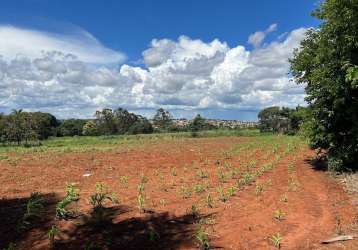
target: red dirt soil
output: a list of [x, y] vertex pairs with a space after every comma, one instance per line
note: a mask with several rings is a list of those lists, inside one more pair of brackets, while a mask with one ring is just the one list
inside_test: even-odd
[[[0, 250], [11, 242], [15, 242], [18, 249], [49, 249], [48, 231], [52, 225], [57, 225], [61, 232], [56, 238], [55, 249], [84, 249], [92, 243], [100, 248], [91, 249], [198, 249], [198, 243], [194, 236], [201, 223], [209, 235], [211, 247], [225, 249], [275, 249], [270, 239], [274, 235], [278, 233], [283, 237], [281, 249], [358, 249], [357, 240], [347, 242], [322, 245], [320, 241], [333, 236], [339, 231], [351, 233], [351, 226], [356, 222], [357, 210], [352, 204], [352, 200], [334, 178], [329, 176], [326, 172], [314, 169], [309, 161], [315, 154], [307, 148], [298, 148], [289, 154], [282, 154], [282, 158], [278, 160], [273, 169], [256, 178], [254, 182], [240, 190], [226, 202], [220, 201], [217, 189], [221, 184], [225, 191], [237, 182], [235, 175], [221, 183], [217, 176], [218, 169], [227, 166], [242, 168], [254, 159], [257, 167], [273, 159], [274, 155], [263, 149], [252, 150], [238, 154], [224, 154], [234, 146], [250, 142], [251, 138], [236, 138], [213, 138], [183, 139], [150, 144], [134, 149], [120, 148], [103, 152], [95, 151], [76, 153], [34, 153], [11, 157], [20, 157], [15, 166], [6, 161], [0, 161], [0, 180], [2, 187], [0, 191]], [[103, 183], [119, 197], [119, 205], [107, 204], [107, 220], [99, 225], [91, 221], [91, 207], [88, 200], [98, 182]], [[47, 202], [44, 217], [34, 220], [32, 228], [24, 232], [16, 233], [16, 226], [22, 215], [30, 193], [35, 191], [42, 192]], [[65, 183], [76, 183], [80, 190], [80, 200], [78, 204], [79, 217], [67, 221], [54, 219], [55, 204], [65, 196]], [[146, 202], [144, 214], [139, 211], [137, 204], [137, 188], [141, 174], [149, 178], [145, 186]], [[208, 189], [202, 193], [191, 193], [186, 199], [181, 192], [198, 184], [209, 185]], [[213, 208], [209, 208], [204, 201], [209, 192], [214, 199]], [[274, 213], [277, 209], [283, 211], [285, 216], [281, 221], [274, 218]], [[189, 213], [193, 204], [198, 208], [200, 216], [194, 216]], [[128, 176], [128, 187], [119, 180], [121, 176]], [[198, 172], [202, 169], [209, 177], [198, 177]], [[260, 185], [264, 187], [260, 192], [254, 192]], [[287, 171], [290, 164], [294, 166], [294, 170]], [[82, 177], [86, 173], [92, 173], [90, 177]]]

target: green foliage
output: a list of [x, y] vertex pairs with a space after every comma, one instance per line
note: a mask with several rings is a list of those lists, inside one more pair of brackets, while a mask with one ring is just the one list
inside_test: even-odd
[[[208, 130], [214, 128], [209, 124], [208, 124], [205, 118], [204, 118], [199, 114], [196, 115], [196, 116], [188, 125], [189, 130], [193, 133], [195, 133], [202, 130]], [[195, 137], [197, 136], [192, 136]]]
[[274, 211], [274, 215], [273, 217], [279, 221], [281, 221], [285, 219], [286, 215], [286, 213], [279, 209]]
[[200, 213], [198, 208], [194, 203], [191, 207], [190, 214], [191, 215], [195, 218], [199, 217], [200, 215]]
[[21, 110], [13, 110], [11, 114], [2, 119], [3, 126], [2, 139], [3, 141], [12, 142], [16, 142], [19, 146], [24, 140], [26, 144], [29, 141], [33, 141], [38, 139], [39, 137], [38, 131], [36, 129], [37, 124], [35, 118], [34, 120], [31, 113], [24, 112], [20, 109]]
[[26, 212], [24, 216], [25, 220], [30, 218], [33, 217], [40, 217], [44, 209], [44, 201], [42, 197], [41, 199], [41, 194], [37, 192], [34, 192], [33, 194], [32, 192], [26, 206]]
[[236, 192], [237, 192], [237, 188], [233, 186], [234, 187], [229, 187], [228, 192], [229, 197], [235, 196]]
[[82, 134], [86, 136], [95, 136], [99, 134], [99, 133], [96, 123], [93, 121], [89, 121], [85, 123], [82, 130]]
[[58, 125], [58, 121], [56, 119], [53, 115], [47, 113], [37, 112], [25, 112], [21, 110], [14, 110], [8, 115], [4, 115], [0, 114], [0, 142], [16, 142], [19, 146], [24, 140], [27, 145], [32, 141], [47, 139], [50, 135], [51, 136], [55, 134], [55, 129]]
[[211, 197], [210, 192], [205, 198], [205, 202], [208, 208], [213, 208], [213, 204], [214, 202], [212, 196]]
[[129, 112], [125, 109], [121, 108], [114, 110], [106, 108], [105, 109], [96, 111], [95, 115], [96, 119], [95, 121], [97, 129], [99, 134], [104, 135], [123, 134], [127, 134], [152, 133], [153, 129], [151, 125], [147, 119], [139, 115], [134, 114]]
[[73, 212], [66, 209], [67, 206], [74, 202], [77, 202], [79, 199], [79, 191], [75, 186], [75, 184], [71, 183], [72, 184], [68, 184], [66, 188], [66, 197], [58, 203], [57, 202], [56, 209], [56, 217], [59, 219], [66, 219], [72, 216], [73, 216]]
[[90, 204], [92, 205], [93, 209], [93, 217], [95, 221], [96, 222], [100, 223], [101, 222], [105, 219], [105, 209], [104, 202], [107, 200], [116, 204], [118, 203], [118, 201], [114, 193], [110, 194], [107, 188], [101, 183], [97, 183], [96, 186], [96, 192], [92, 195], [90, 197]]
[[20, 231], [28, 229], [31, 225], [33, 219], [42, 217], [44, 210], [44, 200], [41, 196], [41, 194], [37, 192], [33, 192], [30, 196], [28, 201], [26, 205], [26, 209], [22, 219], [20, 221], [18, 225], [18, 228]]
[[142, 174], [141, 181], [138, 186], [138, 192], [137, 199], [139, 211], [142, 212], [144, 211], [145, 203], [145, 192], [144, 194], [145, 187], [145, 183], [149, 180], [143, 175]]
[[49, 241], [50, 243], [50, 247], [53, 248], [55, 243], [55, 237], [59, 234], [59, 230], [57, 226], [55, 225], [53, 225], [49, 231], [48, 234]]
[[219, 186], [217, 189], [217, 191], [219, 195], [219, 200], [223, 202], [229, 201], [228, 200], [228, 196], [226, 195], [224, 190], [222, 186]]
[[208, 233], [206, 233], [204, 229], [201, 226], [197, 232], [196, 231], [195, 237], [197, 240], [199, 244], [200, 248], [201, 249], [205, 250], [210, 249], [210, 242], [209, 238]]
[[145, 203], [145, 197], [143, 192], [139, 192], [137, 197], [138, 207], [140, 212], [143, 212], [144, 211]]
[[203, 169], [200, 169], [198, 170], [196, 175], [201, 179], [208, 178], [209, 176], [207, 172]]
[[169, 111], [162, 109], [164, 108], [159, 108], [153, 118], [153, 123], [155, 127], [162, 131], [166, 131], [170, 130], [173, 126], [173, 122], [172, 120], [173, 118]]
[[307, 109], [299, 106], [294, 109], [283, 107], [282, 108], [278, 107], [269, 107], [264, 109], [260, 111], [258, 115], [259, 121], [259, 127], [261, 132], [270, 132], [290, 134], [294, 134], [298, 132], [300, 128], [303, 123], [305, 118], [307, 115]]
[[278, 249], [282, 248], [281, 247], [281, 243], [283, 239], [283, 238], [280, 233], [278, 233], [276, 234], [271, 236], [270, 239], [272, 243], [274, 246], [275, 247]]
[[312, 29], [307, 32], [305, 38], [301, 43], [300, 48], [295, 51], [291, 64], [291, 72], [298, 83], [306, 85], [307, 101], [311, 110], [307, 128], [311, 148], [323, 149], [327, 152], [329, 169], [339, 170], [345, 167], [356, 168], [358, 159], [358, 113], [358, 94], [357, 81], [358, 49], [358, 20], [357, 1], [328, 0], [321, 3], [313, 15], [322, 21], [318, 29]]
[[87, 121], [86, 120], [76, 119], [67, 119], [69, 120], [64, 120], [57, 129], [57, 135], [60, 136], [81, 136], [83, 133], [83, 128]]
[[206, 186], [205, 186], [201, 184], [196, 184], [198, 185], [195, 185], [193, 189], [195, 193], [202, 193], [206, 190]]

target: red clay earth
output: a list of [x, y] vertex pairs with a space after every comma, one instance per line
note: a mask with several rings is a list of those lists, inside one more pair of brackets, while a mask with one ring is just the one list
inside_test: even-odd
[[[333, 236], [339, 231], [349, 234], [351, 225], [355, 224], [357, 212], [351, 202], [351, 198], [346, 194], [336, 180], [325, 172], [314, 169], [309, 161], [315, 153], [305, 147], [299, 147], [289, 154], [284, 154], [281, 147], [279, 151], [282, 157], [276, 161], [273, 168], [255, 179], [255, 181], [239, 190], [225, 202], [219, 200], [217, 189], [221, 184], [225, 192], [236, 184], [245, 169], [257, 169], [265, 163], [273, 160], [275, 156], [271, 149], [257, 148], [235, 152], [230, 150], [235, 146], [247, 144], [256, 138], [219, 138], [180, 139], [151, 143], [131, 148], [119, 147], [109, 151], [69, 152], [65, 153], [49, 152], [18, 155], [12, 153], [10, 158], [17, 159], [15, 162], [0, 160], [0, 180], [1, 184], [0, 197], [0, 250], [12, 242], [16, 243], [17, 249], [50, 249], [47, 233], [52, 225], [57, 225], [61, 232], [56, 238], [55, 249], [198, 249], [198, 244], [195, 235], [201, 225], [209, 235], [211, 247], [225, 249], [275, 249], [270, 238], [279, 232], [282, 237], [282, 249], [358, 249], [357, 241], [321, 245], [319, 241]], [[88, 202], [89, 196], [95, 192], [95, 184], [101, 182], [119, 197], [119, 205], [107, 204], [106, 220], [100, 224], [94, 224], [91, 218], [92, 209]], [[76, 183], [80, 190], [80, 200], [77, 206], [79, 217], [68, 220], [55, 220], [55, 204], [65, 196], [65, 183]], [[30, 229], [18, 233], [16, 227], [24, 212], [24, 206], [33, 191], [42, 192], [46, 201], [46, 213], [40, 218], [33, 220]], [[137, 205], [138, 186], [141, 174], [149, 178], [145, 186], [145, 212], [140, 212]], [[192, 192], [194, 185], [210, 186], [203, 192]], [[283, 220], [274, 219], [274, 212], [278, 210], [284, 211]], [[213, 208], [208, 207], [205, 200], [209, 192], [213, 200]], [[200, 215], [194, 216], [190, 213], [193, 203], [197, 207]], [[218, 177], [218, 168], [227, 175], [222, 182]], [[128, 186], [119, 180], [121, 176], [128, 176]], [[238, 173], [228, 174], [234, 169], [239, 169]], [[90, 177], [82, 177], [86, 173], [92, 173]], [[290, 164], [294, 169], [287, 170]]]

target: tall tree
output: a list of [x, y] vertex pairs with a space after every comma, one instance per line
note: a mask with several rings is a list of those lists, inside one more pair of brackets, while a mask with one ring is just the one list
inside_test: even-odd
[[197, 114], [194, 118], [189, 124], [189, 129], [193, 132], [198, 132], [196, 131], [211, 129], [212, 127], [207, 123], [206, 119], [199, 114]]
[[125, 134], [134, 123], [138, 121], [138, 116], [134, 114], [129, 112], [125, 109], [121, 108], [119, 108], [114, 111], [114, 115], [116, 127], [117, 132], [120, 134]]
[[105, 134], [108, 135], [117, 133], [117, 128], [115, 119], [115, 115], [112, 109], [106, 108], [105, 109], [96, 111], [95, 115], [97, 123], [98, 128], [101, 134]]
[[62, 121], [58, 128], [57, 129], [57, 136], [79, 136], [83, 134], [82, 131], [83, 127], [86, 122], [86, 120], [78, 119], [69, 119]]
[[162, 108], [159, 108], [153, 118], [153, 123], [157, 128], [165, 130], [169, 129], [173, 124], [172, 119], [173, 119], [172, 116], [169, 111], [166, 110]]
[[290, 60], [292, 73], [297, 82], [301, 84], [306, 84], [307, 101], [311, 109], [309, 123], [310, 130], [309, 135], [311, 146], [315, 148], [323, 149], [327, 152], [329, 168], [336, 169], [345, 166], [357, 166], [358, 158], [358, 75], [357, 69], [358, 61], [358, 0], [325, 0], [312, 14], [322, 21], [319, 28], [309, 30], [300, 47], [294, 53], [294, 58]]
[[19, 146], [23, 140], [24, 141], [34, 140], [38, 138], [38, 136], [35, 131], [36, 125], [32, 118], [30, 114], [22, 111], [22, 109], [18, 109], [20, 110], [13, 110], [11, 114], [6, 117], [5, 126], [5, 132], [4, 132], [6, 140], [12, 142], [16, 142]]

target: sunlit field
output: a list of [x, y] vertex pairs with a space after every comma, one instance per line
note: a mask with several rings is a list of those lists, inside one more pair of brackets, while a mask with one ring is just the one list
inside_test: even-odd
[[[293, 249], [304, 247], [315, 248], [319, 243], [318, 239], [328, 236], [331, 231], [352, 221], [354, 211], [349, 207], [343, 190], [323, 174], [312, 169], [309, 161], [314, 154], [307, 146], [306, 141], [297, 136], [259, 134], [257, 130], [225, 131], [218, 130], [195, 134], [187, 133], [124, 136], [56, 138], [43, 141], [41, 146], [25, 148], [1, 147], [0, 164], [2, 187], [1, 191], [2, 203], [1, 217], [5, 218], [0, 229], [2, 248], [13, 242], [22, 249], [44, 249], [54, 247], [61, 249], [184, 249], [220, 247], [226, 249], [248, 249], [252, 248], [271, 249], [282, 247]], [[326, 231], [318, 230], [323, 223]]]

